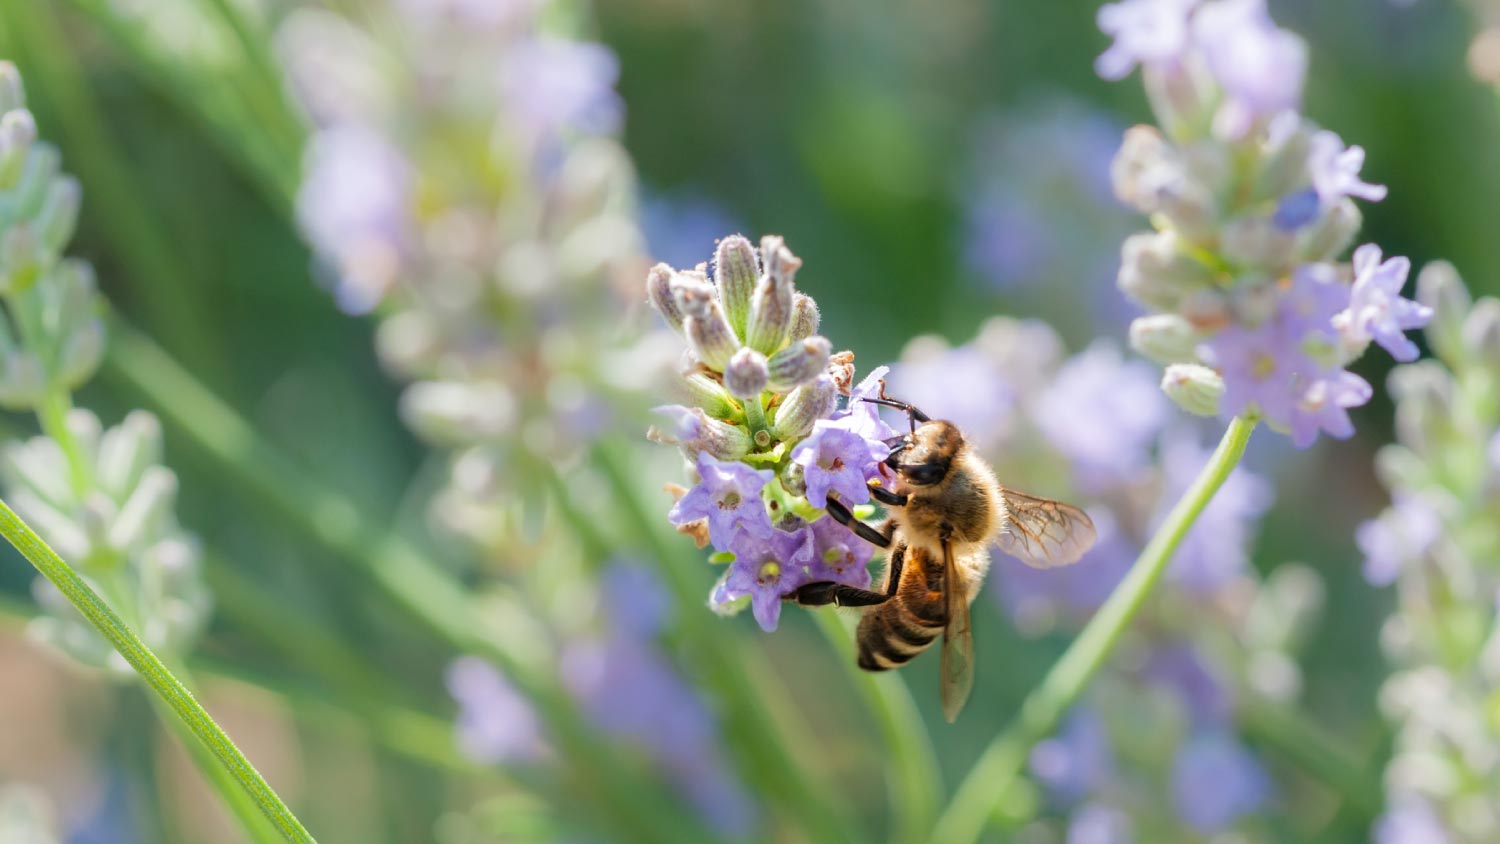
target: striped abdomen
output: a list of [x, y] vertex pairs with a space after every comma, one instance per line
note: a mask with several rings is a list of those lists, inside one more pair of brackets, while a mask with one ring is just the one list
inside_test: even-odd
[[903, 665], [928, 648], [943, 634], [945, 623], [941, 584], [941, 563], [935, 566], [928, 563], [929, 556], [923, 549], [899, 546], [892, 550], [892, 560], [905, 558], [898, 587], [890, 601], [869, 608], [861, 619], [856, 636], [859, 668], [871, 671], [889, 670]]

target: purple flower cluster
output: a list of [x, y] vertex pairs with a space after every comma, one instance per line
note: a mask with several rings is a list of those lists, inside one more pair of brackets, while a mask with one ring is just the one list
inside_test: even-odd
[[1139, 64], [1161, 129], [1141, 125], [1128, 131], [1113, 168], [1116, 195], [1152, 218], [1155, 231], [1130, 236], [1123, 245], [1119, 287], [1151, 312], [1132, 323], [1131, 340], [1135, 349], [1168, 367], [1162, 388], [1184, 408], [1201, 415], [1258, 416], [1305, 448], [1323, 432], [1340, 439], [1354, 434], [1348, 410], [1370, 401], [1372, 386], [1345, 368], [1374, 342], [1400, 361], [1414, 360], [1419, 350], [1403, 333], [1427, 324], [1431, 311], [1400, 295], [1411, 266], [1405, 258], [1382, 259], [1380, 248], [1370, 243], [1355, 249], [1352, 266], [1338, 260], [1357, 234], [1361, 216], [1352, 198], [1379, 201], [1386, 189], [1359, 178], [1365, 152], [1298, 115], [1307, 51], [1300, 38], [1275, 26], [1261, 0], [1126, 0], [1101, 9], [1099, 25], [1116, 40], [1097, 63], [1100, 74], [1118, 80]]
[[[605, 571], [601, 592], [612, 596], [602, 631], [570, 637], [561, 647], [560, 662], [563, 684], [594, 726], [617, 741], [637, 747], [652, 758], [663, 776], [717, 828], [737, 836], [753, 826], [755, 808], [720, 752], [717, 725], [707, 705], [654, 642], [665, 620], [666, 608], [659, 599], [663, 588], [647, 568], [618, 562]], [[446, 685], [459, 706], [457, 738], [461, 752], [482, 764], [545, 764], [553, 757], [535, 710], [516, 688], [490, 664], [475, 657], [463, 657], [449, 666]]]
[[650, 438], [678, 446], [691, 463], [695, 481], [670, 510], [669, 522], [715, 548], [715, 558], [729, 565], [708, 599], [714, 611], [729, 614], [749, 604], [758, 623], [766, 632], [776, 629], [784, 599], [807, 582], [829, 581], [867, 588], [873, 548], [823, 512], [832, 496], [850, 508], [870, 501], [868, 482], [879, 477], [893, 432], [864, 398], [879, 396], [886, 370], [878, 368], [852, 389], [852, 354], [832, 355], [829, 340], [815, 334], [819, 319], [814, 300], [795, 290], [794, 276], [801, 262], [778, 237], [765, 237], [758, 252], [738, 234], [719, 241], [713, 264], [681, 272], [662, 263], [647, 276], [649, 300], [670, 326], [680, 332], [689, 347], [671, 390], [688, 403], [657, 408], [671, 429], [652, 428]]

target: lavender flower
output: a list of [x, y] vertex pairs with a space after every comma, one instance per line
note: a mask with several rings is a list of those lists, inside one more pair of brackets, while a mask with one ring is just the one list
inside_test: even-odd
[[463, 657], [449, 665], [445, 675], [446, 688], [459, 706], [456, 735], [460, 750], [468, 757], [483, 764], [497, 765], [540, 760], [550, 753], [542, 737], [537, 715], [527, 699], [499, 672], [488, 663], [476, 657]]
[[1138, 351], [1177, 369], [1163, 382], [1169, 396], [1191, 412], [1213, 411], [1219, 387], [1189, 367], [1208, 366], [1223, 380], [1217, 413], [1258, 416], [1305, 448], [1322, 433], [1345, 438], [1354, 432], [1346, 411], [1370, 400], [1370, 386], [1345, 370], [1374, 340], [1402, 361], [1415, 357], [1417, 348], [1401, 332], [1425, 325], [1432, 313], [1398, 296], [1409, 264], [1402, 258], [1379, 263], [1379, 248], [1369, 244], [1356, 251], [1352, 271], [1337, 259], [1356, 234], [1360, 216], [1350, 197], [1379, 201], [1386, 191], [1359, 178], [1365, 154], [1297, 114], [1307, 59], [1302, 39], [1275, 27], [1262, 0], [1213, 0], [1177, 4], [1139, 0], [1105, 8], [1100, 25], [1118, 40], [1099, 62], [1101, 75], [1118, 79], [1139, 61], [1163, 135], [1148, 127], [1130, 129], [1113, 168], [1118, 197], [1151, 216], [1157, 231], [1125, 240], [1118, 286], [1152, 312], [1132, 326], [1131, 338]]
[[[652, 430], [651, 439], [675, 443], [696, 463], [698, 478], [668, 514], [669, 521], [689, 533], [702, 521], [714, 548], [732, 560], [709, 597], [710, 608], [724, 615], [749, 607], [763, 630], [776, 629], [783, 600], [806, 583], [827, 580], [867, 587], [872, 549], [822, 512], [832, 494], [851, 506], [870, 500], [868, 481], [877, 478], [889, 449], [883, 441], [895, 434], [880, 418], [875, 406], [860, 399], [879, 395], [885, 370], [877, 369], [854, 388], [852, 354], [831, 354], [828, 340], [808, 333], [817, 305], [794, 289], [793, 277], [801, 262], [778, 237], [764, 237], [759, 253], [737, 234], [718, 243], [713, 281], [706, 274], [659, 265], [647, 275], [648, 299], [670, 326], [680, 332], [689, 345], [676, 392], [697, 405], [664, 408], [678, 422], [673, 435]], [[839, 391], [849, 397], [843, 409], [836, 406]], [[736, 447], [713, 452], [713, 444], [733, 443]]]
[[[1167, 408], [1157, 388], [1157, 380], [1147, 363], [1124, 360], [1117, 346], [1101, 340], [1067, 361], [1057, 372], [1051, 384], [1039, 397], [1033, 412], [1044, 437], [1071, 463], [1084, 489], [1098, 488], [1128, 480], [1146, 465], [1151, 447], [1165, 423]], [[1109, 426], [1096, 424], [1101, 419], [1112, 420]]]
[[1077, 802], [1101, 790], [1115, 773], [1116, 766], [1107, 728], [1098, 714], [1086, 706], [1080, 706], [1070, 712], [1056, 736], [1037, 743], [1029, 756], [1029, 770], [1048, 788], [1049, 794], [1069, 803]]
[[[1393, 754], [1384, 775], [1387, 811], [1375, 826], [1375, 840], [1383, 844], [1491, 840], [1500, 835], [1500, 817], [1491, 798], [1500, 787], [1500, 769], [1492, 750], [1500, 740], [1492, 705], [1500, 691], [1500, 615], [1495, 604], [1500, 578], [1493, 563], [1500, 545], [1500, 490], [1492, 457], [1500, 430], [1500, 406], [1493, 401], [1493, 379], [1500, 376], [1500, 363], [1488, 341], [1488, 325], [1500, 302], [1487, 298], [1472, 303], [1452, 267], [1437, 265], [1424, 269], [1418, 287], [1423, 306], [1435, 312], [1427, 337], [1440, 359], [1404, 365], [1392, 372], [1389, 386], [1397, 401], [1397, 443], [1383, 448], [1376, 467], [1394, 502], [1377, 518], [1360, 526], [1355, 537], [1366, 557], [1365, 574], [1372, 584], [1392, 586], [1398, 597], [1380, 635], [1393, 671], [1380, 693], [1381, 709], [1394, 728]], [[1378, 254], [1371, 253], [1362, 263], [1377, 272]]]
[[1193, 737], [1179, 754], [1174, 765], [1171, 786], [1178, 811], [1189, 826], [1202, 835], [1213, 835], [1225, 829], [1242, 816], [1260, 808], [1271, 796], [1270, 780], [1260, 762], [1231, 736], [1220, 732], [1209, 732]]

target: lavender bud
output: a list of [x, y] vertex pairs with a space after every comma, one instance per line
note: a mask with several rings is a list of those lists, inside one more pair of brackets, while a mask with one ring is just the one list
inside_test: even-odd
[[825, 373], [791, 391], [785, 398], [777, 410], [771, 432], [779, 441], [794, 442], [808, 435], [817, 421], [828, 416], [835, 408], [839, 392], [835, 380]]
[[748, 345], [768, 355], [778, 352], [786, 343], [791, 331], [794, 293], [790, 283], [779, 282], [770, 275], [762, 275], [752, 296], [751, 311], [747, 327], [746, 341]]
[[1500, 370], [1500, 299], [1485, 297], [1475, 302], [1462, 328], [1462, 342], [1474, 360]]
[[17, 295], [29, 289], [36, 280], [43, 255], [40, 240], [34, 227], [28, 222], [19, 222], [10, 227], [0, 239], [0, 294]]
[[795, 274], [802, 264], [802, 260], [791, 252], [784, 244], [784, 239], [775, 235], [769, 235], [762, 238], [761, 251], [765, 273], [775, 281], [788, 287], [792, 286]]
[[1197, 333], [1186, 319], [1176, 314], [1158, 314], [1139, 317], [1132, 321], [1129, 330], [1130, 345], [1137, 353], [1164, 365], [1194, 361], [1197, 342]]
[[1187, 295], [1212, 283], [1212, 273], [1200, 263], [1183, 254], [1178, 247], [1180, 237], [1171, 231], [1139, 233], [1126, 238], [1122, 246], [1121, 263], [1117, 283], [1122, 292], [1144, 305], [1160, 311], [1175, 311]]
[[160, 423], [153, 414], [138, 410], [130, 412], [119, 425], [103, 433], [100, 439], [97, 478], [99, 486], [107, 495], [117, 499], [123, 498], [137, 485], [146, 469], [160, 461], [162, 438]]
[[420, 435], [432, 441], [447, 444], [460, 444], [510, 435], [516, 421], [516, 403], [509, 389], [501, 384], [493, 382], [437, 381], [418, 381], [407, 387], [400, 399], [400, 411], [404, 421]]
[[715, 277], [726, 316], [738, 336], [745, 336], [750, 310], [750, 304], [759, 271], [757, 256], [754, 248], [745, 236], [733, 235], [720, 240], [715, 257]]
[[724, 370], [724, 385], [730, 394], [736, 398], [757, 400], [760, 395], [766, 388], [769, 376], [767, 358], [758, 351], [748, 348], [740, 348], [731, 358]]
[[1209, 115], [1208, 109], [1217, 95], [1212, 80], [1200, 65], [1189, 62], [1151, 64], [1143, 64], [1142, 79], [1151, 108], [1162, 125], [1175, 130], [1205, 124]]
[[1221, 236], [1222, 255], [1234, 264], [1268, 268], [1278, 268], [1286, 265], [1292, 256], [1297, 235], [1280, 229], [1271, 218], [1260, 216], [1238, 218], [1226, 225]]
[[25, 107], [25, 93], [20, 73], [12, 61], [0, 61], [0, 112], [5, 112]]
[[1398, 367], [1392, 371], [1387, 383], [1396, 405], [1396, 427], [1402, 442], [1424, 454], [1431, 454], [1433, 448], [1445, 438], [1447, 432], [1451, 430], [1456, 407], [1453, 381], [1445, 369], [1437, 362], [1428, 360]]
[[687, 405], [702, 408], [711, 416], [721, 419], [726, 419], [734, 415], [739, 409], [724, 386], [718, 381], [700, 372], [691, 372], [673, 380], [669, 390], [674, 396]]
[[19, 352], [7, 357], [0, 366], [0, 406], [15, 410], [29, 410], [40, 405], [47, 389], [47, 381], [41, 361], [36, 355], [28, 352]]
[[651, 305], [674, 331], [681, 333], [683, 329], [684, 315], [678, 305], [672, 290], [673, 269], [665, 263], [657, 263], [648, 273], [646, 284], [648, 299]]
[[812, 380], [825, 371], [832, 353], [830, 341], [821, 336], [813, 336], [799, 342], [794, 342], [771, 357], [769, 361], [769, 386], [773, 391], [784, 392]]
[[49, 254], [55, 255], [61, 252], [73, 235], [81, 203], [81, 187], [76, 179], [69, 176], [61, 176], [53, 181], [36, 219], [41, 245]]
[[705, 452], [719, 460], [732, 461], [738, 460], [750, 452], [752, 442], [749, 434], [744, 428], [710, 417], [699, 408], [688, 408], [680, 406], [663, 406], [653, 410], [671, 423], [665, 431], [655, 426], [648, 429], [647, 438], [656, 442], [678, 445], [689, 460], [695, 460], [698, 452]]
[[1195, 415], [1211, 417], [1219, 415], [1220, 403], [1225, 391], [1225, 387], [1222, 377], [1212, 369], [1196, 364], [1173, 364], [1166, 367], [1161, 384], [1162, 391], [1181, 408]]
[[27, 153], [31, 148], [37, 137], [37, 128], [34, 118], [30, 112], [23, 109], [7, 111], [0, 118], [0, 188], [8, 188], [14, 185], [21, 174]]
[[[1111, 165], [1111, 176], [1117, 198], [1149, 215], [1166, 214], [1179, 229], [1192, 236], [1213, 230], [1215, 216], [1213, 196], [1190, 170], [1190, 164], [1151, 126], [1136, 126], [1126, 131], [1122, 146]], [[1192, 169], [1201, 169], [1195, 163]]]
[[1255, 199], [1277, 199], [1293, 193], [1305, 187], [1308, 181], [1307, 163], [1311, 134], [1302, 120], [1292, 113], [1274, 119], [1268, 133], [1269, 141], [1262, 155], [1259, 174], [1255, 182]]
[[108, 527], [105, 541], [109, 547], [129, 553], [138, 553], [144, 545], [154, 540], [163, 522], [171, 516], [173, 503], [178, 487], [177, 477], [171, 471], [155, 464], [144, 472]]
[[1432, 310], [1433, 316], [1425, 331], [1428, 342], [1440, 358], [1451, 363], [1462, 358], [1462, 329], [1465, 318], [1472, 305], [1471, 297], [1455, 268], [1448, 261], [1435, 261], [1427, 264], [1417, 276], [1417, 300]]
[[1345, 198], [1325, 212], [1323, 216], [1306, 228], [1303, 241], [1298, 253], [1301, 260], [1309, 262], [1329, 261], [1344, 253], [1353, 242], [1362, 224], [1362, 214], [1352, 200]]
[[[689, 313], [684, 322], [685, 333], [691, 350], [700, 361], [716, 371], [723, 372], [740, 345], [716, 298], [710, 298], [702, 303], [702, 308], [696, 313]], [[685, 301], [679, 297], [679, 303]]]
[[793, 342], [815, 335], [820, 325], [820, 313], [815, 301], [811, 297], [804, 294], [798, 293], [794, 298], [792, 326], [790, 338]]

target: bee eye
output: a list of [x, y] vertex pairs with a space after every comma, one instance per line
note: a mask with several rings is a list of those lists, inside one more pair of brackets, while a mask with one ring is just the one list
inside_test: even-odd
[[910, 483], [921, 486], [934, 484], [939, 482], [945, 474], [946, 466], [931, 463], [913, 464], [902, 465], [899, 470], [903, 478]]

